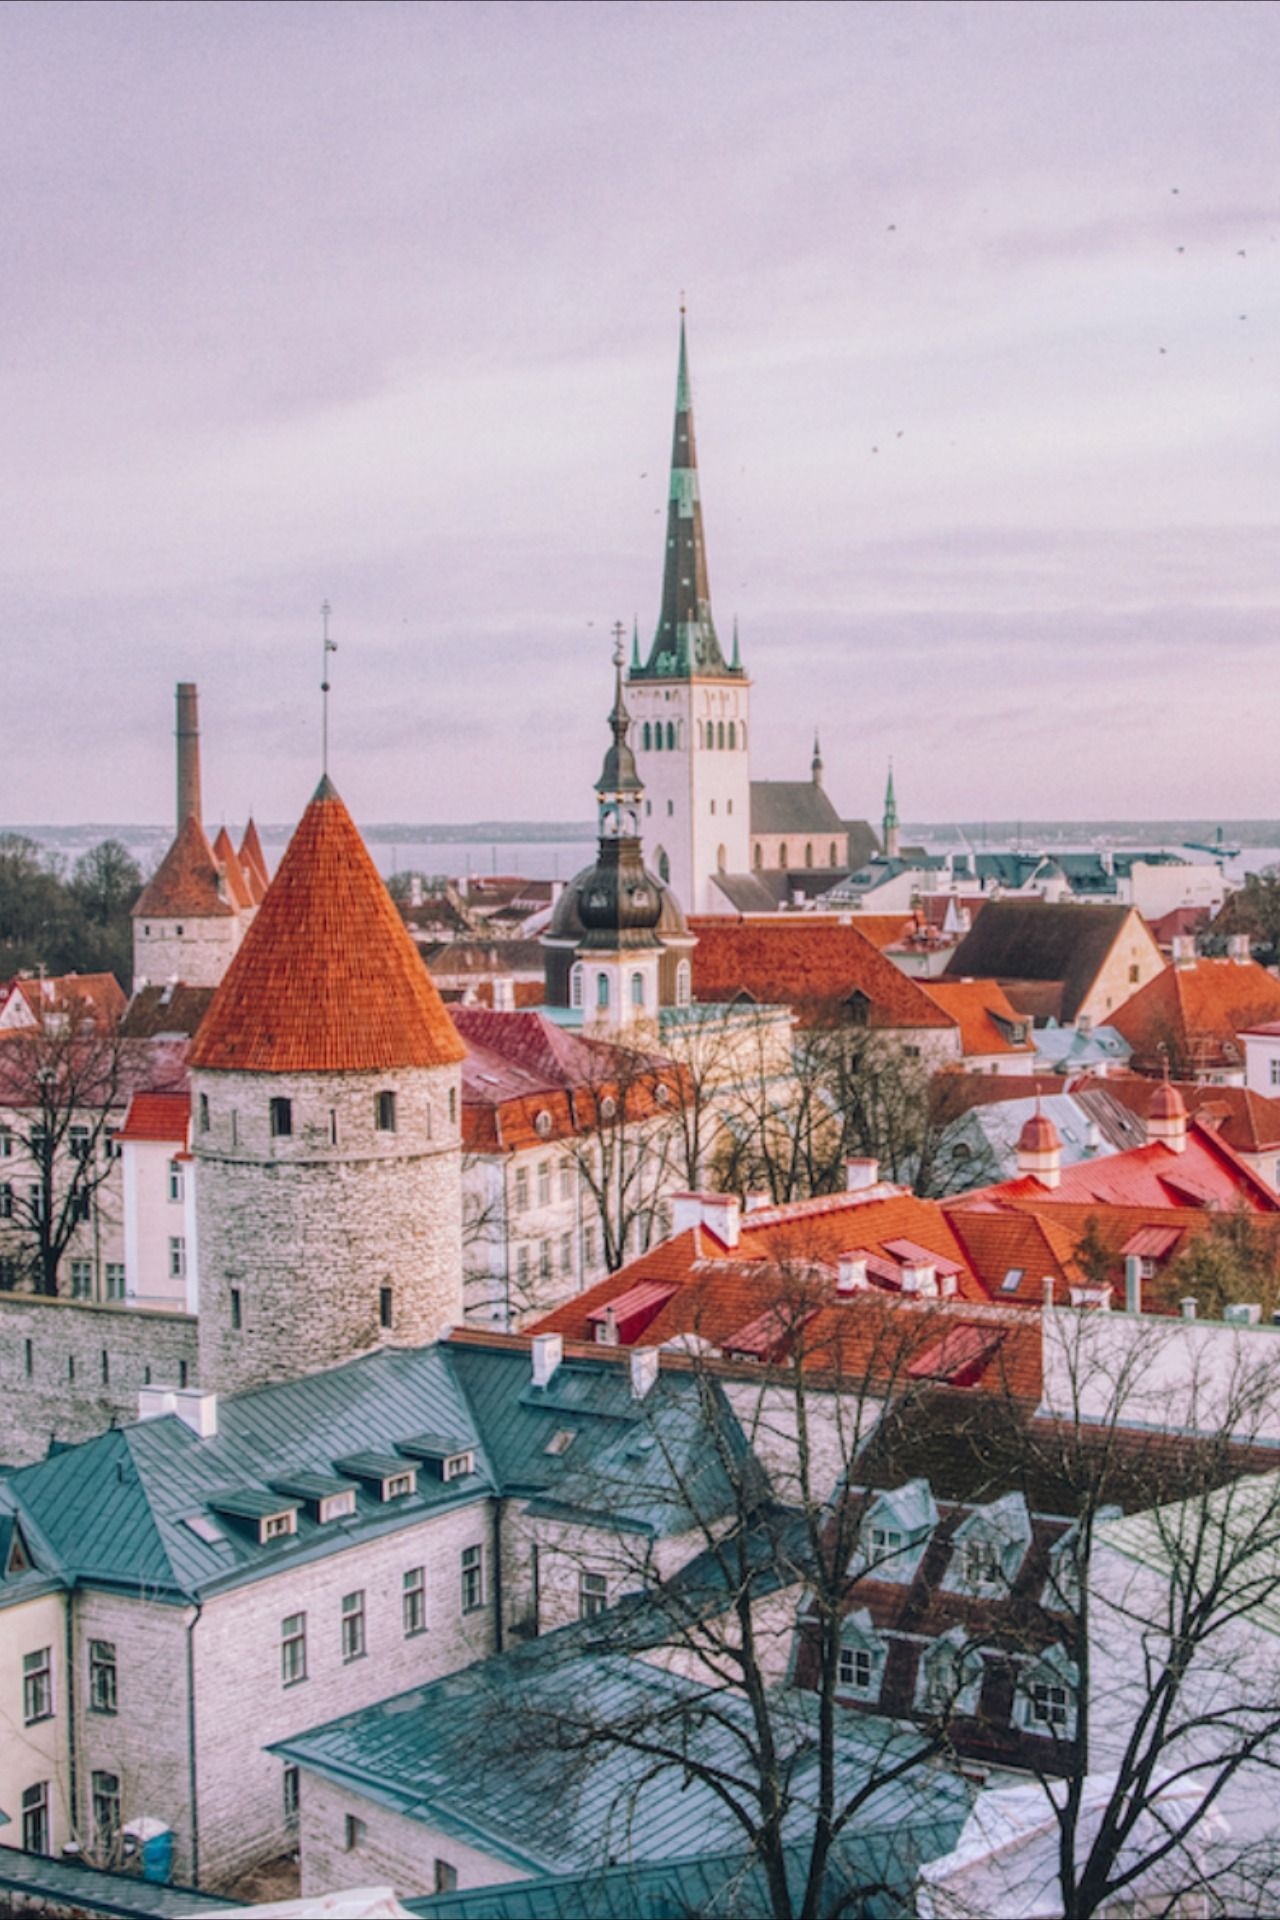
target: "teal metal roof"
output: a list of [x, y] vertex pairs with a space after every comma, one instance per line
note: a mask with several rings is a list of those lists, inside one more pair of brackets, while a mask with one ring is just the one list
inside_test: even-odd
[[[752, 1725], [745, 1700], [618, 1653], [582, 1653], [571, 1633], [553, 1635], [273, 1745], [271, 1751], [407, 1817], [531, 1873], [565, 1874], [631, 1862], [656, 1864], [730, 1850], [741, 1842], [741, 1826], [715, 1790], [681, 1764], [685, 1752], [726, 1773], [740, 1773]], [[786, 1689], [773, 1696], [772, 1720], [780, 1767], [791, 1794], [784, 1832], [801, 1842], [815, 1819], [817, 1698], [805, 1689]], [[850, 1831], [965, 1819], [970, 1792], [957, 1777], [923, 1764], [871, 1796], [850, 1823]], [[874, 1770], [884, 1771], [920, 1737], [850, 1714], [837, 1727], [837, 1792], [847, 1798]], [[628, 1729], [671, 1759], [629, 1748], [618, 1735]]]
[[[137, 1588], [176, 1603], [420, 1520], [428, 1513], [502, 1492], [553, 1501], [560, 1507], [654, 1534], [684, 1530], [696, 1520], [684, 1495], [692, 1488], [701, 1519], [729, 1510], [733, 1498], [702, 1421], [696, 1380], [664, 1374], [641, 1403], [632, 1399], [628, 1369], [614, 1362], [565, 1361], [546, 1390], [531, 1387], [528, 1349], [458, 1343], [405, 1351], [384, 1349], [332, 1370], [221, 1400], [216, 1435], [203, 1439], [172, 1415], [116, 1429], [11, 1474], [4, 1483], [9, 1512], [18, 1512], [41, 1570], [64, 1581]], [[235, 1523], [348, 1489], [355, 1492], [355, 1512], [323, 1523], [303, 1507], [294, 1533], [262, 1544], [254, 1527]], [[474, 1454], [475, 1472], [448, 1480], [420, 1468], [422, 1452], [437, 1445]], [[415, 1491], [383, 1503], [376, 1480], [417, 1469]], [[553, 1435], [569, 1425], [576, 1434], [564, 1457], [546, 1452]]]

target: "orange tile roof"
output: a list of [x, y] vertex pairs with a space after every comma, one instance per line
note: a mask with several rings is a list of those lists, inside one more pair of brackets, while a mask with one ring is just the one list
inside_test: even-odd
[[948, 1222], [964, 1248], [971, 1267], [995, 1299], [1038, 1306], [1042, 1304], [1044, 1278], [1066, 1283], [1079, 1277], [1074, 1255], [1077, 1236], [1057, 1219], [1026, 1211], [967, 1208], [962, 1203], [946, 1206]]
[[853, 923], [859, 933], [881, 951], [905, 941], [915, 928], [916, 922], [912, 914], [892, 914], [858, 913]]
[[[1214, 1129], [1235, 1152], [1254, 1153], [1280, 1148], [1280, 1100], [1269, 1098], [1242, 1087], [1182, 1081], [1174, 1082], [1189, 1112]], [[1157, 1092], [1164, 1083], [1143, 1075], [1109, 1075], [1099, 1083], [1105, 1091], [1145, 1121]]]
[[116, 1136], [117, 1140], [187, 1144], [191, 1098], [188, 1092], [140, 1092], [134, 1094], [129, 1106], [124, 1126]]
[[255, 1072], [327, 1072], [437, 1066], [461, 1061], [466, 1050], [344, 804], [326, 776], [321, 782], [292, 839], [264, 901], [216, 993], [191, 1049], [192, 1066]]
[[956, 1027], [956, 1021], [915, 981], [895, 967], [855, 925], [824, 917], [796, 914], [741, 919], [693, 917], [688, 924], [698, 937], [692, 956], [694, 994], [701, 1001], [730, 1001], [744, 992], [760, 1003], [790, 1005], [804, 1013], [842, 1004], [857, 992], [867, 997], [869, 1027], [883, 1029]]
[[1185, 1151], [1178, 1153], [1161, 1141], [1062, 1167], [1059, 1186], [1049, 1190], [1036, 1177], [1020, 1177], [979, 1190], [963, 1199], [1030, 1198], [1037, 1207], [1053, 1208], [1075, 1202], [1154, 1207], [1184, 1205], [1193, 1194], [1207, 1205], [1226, 1208], [1243, 1205], [1252, 1213], [1280, 1213], [1280, 1197], [1210, 1128], [1192, 1120], [1188, 1128]]
[[213, 845], [213, 852], [222, 869], [227, 892], [237, 910], [244, 911], [253, 905], [252, 891], [225, 825], [220, 828]]
[[132, 918], [189, 916], [195, 919], [231, 915], [236, 909], [221, 887], [219, 865], [202, 827], [193, 815], [188, 815], [160, 865], [132, 908]]
[[250, 882], [254, 904], [260, 903], [270, 883], [270, 876], [261, 842], [255, 822], [251, 818], [246, 827], [239, 851], [239, 860]]
[[1166, 1063], [1179, 1077], [1217, 1067], [1241, 1068], [1245, 1054], [1238, 1037], [1256, 1023], [1280, 1019], [1280, 982], [1253, 960], [1197, 958], [1190, 966], [1169, 965], [1108, 1017], [1110, 1023], [1132, 1045], [1134, 1067], [1157, 1073]]
[[[1014, 1007], [1000, 985], [993, 980], [939, 979], [928, 982], [925, 989], [941, 1008], [959, 1024], [963, 1055], [1035, 1053], [1035, 1043], [1028, 1030], [1029, 1020]], [[1012, 1038], [1012, 1030], [1022, 1029], [1025, 1037], [1020, 1041]]]
[[115, 1027], [123, 1016], [128, 1002], [113, 973], [75, 974], [59, 976], [17, 976], [0, 989], [0, 1005], [6, 1004], [14, 991], [19, 995], [34, 1016], [42, 1020], [49, 1012], [73, 1013], [79, 1022], [92, 1018], [93, 1024], [104, 1030]]

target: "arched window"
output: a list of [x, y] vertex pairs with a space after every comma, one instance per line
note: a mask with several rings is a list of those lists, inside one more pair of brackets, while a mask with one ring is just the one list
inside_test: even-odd
[[571, 969], [570, 976], [570, 1006], [579, 1009], [583, 1006], [583, 980], [584, 970], [581, 963], [575, 963]]
[[717, 847], [717, 870], [722, 873], [726, 870], [727, 862], [727, 855], [725, 846], [722, 844]]
[[610, 987], [609, 976], [602, 972], [596, 975], [596, 1005], [599, 1010], [608, 1010], [610, 1003]]
[[838, 864], [838, 857], [837, 842], [830, 842], [828, 863], [830, 867], [835, 868]]
[[736, 728], [734, 720], [730, 720], [728, 724], [728, 746], [730, 750], [734, 750], [736, 746]]
[[697, 730], [697, 745], [699, 749], [703, 749], [704, 743], [703, 721], [699, 720], [696, 722]]
[[719, 750], [724, 750], [726, 745], [725, 722], [719, 721], [717, 729], [717, 745]]
[[632, 972], [630, 983], [630, 989], [631, 1003], [633, 1007], [643, 1007], [645, 1003], [645, 986], [643, 974], [639, 972]]
[[805, 848], [805, 857], [804, 864], [807, 869], [813, 868], [813, 847], [812, 843], [806, 843]]
[[650, 749], [651, 743], [651, 730], [649, 722], [645, 722], [642, 731], [642, 745], [645, 750]]
[[670, 878], [670, 865], [668, 856], [665, 850], [660, 847], [656, 851], [656, 863], [659, 877], [664, 883], [668, 883]]
[[676, 730], [674, 722], [668, 721], [666, 728], [666, 743], [668, 750], [674, 750], [676, 746]]
[[779, 867], [785, 869], [788, 864], [788, 850], [787, 843], [783, 842], [780, 846], [779, 851]]
[[757, 842], [754, 847], [753, 858], [753, 863], [755, 870], [759, 871], [763, 869], [763, 849], [761, 844]]
[[677, 1006], [685, 1007], [689, 1005], [691, 1000], [691, 968], [688, 960], [682, 960], [677, 964], [675, 992]]
[[658, 751], [662, 750], [663, 744], [663, 730], [662, 723], [660, 722], [655, 724], [653, 731], [653, 739], [654, 749]]

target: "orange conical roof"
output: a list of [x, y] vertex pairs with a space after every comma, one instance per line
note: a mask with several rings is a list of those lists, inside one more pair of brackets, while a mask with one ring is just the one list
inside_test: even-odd
[[213, 845], [213, 852], [222, 869], [228, 894], [235, 907], [241, 911], [253, 905], [251, 889], [225, 825], [220, 828]]
[[210, 1005], [189, 1056], [194, 1067], [259, 1072], [331, 1072], [438, 1066], [461, 1061], [466, 1050], [343, 802], [326, 776], [305, 812], [259, 910]]
[[194, 815], [188, 815], [154, 876], [148, 882], [132, 910], [133, 918], [182, 916], [196, 918], [230, 915], [235, 909], [220, 886], [219, 867], [202, 827]]
[[251, 817], [245, 830], [239, 852], [241, 864], [249, 878], [255, 904], [260, 903], [270, 883], [270, 876], [256, 823]]

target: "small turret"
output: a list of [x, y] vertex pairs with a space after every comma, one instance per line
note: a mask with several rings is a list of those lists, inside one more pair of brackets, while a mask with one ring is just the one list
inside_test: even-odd
[[1157, 1087], [1148, 1109], [1146, 1129], [1148, 1143], [1160, 1142], [1177, 1154], [1184, 1152], [1187, 1144], [1188, 1112], [1183, 1098], [1177, 1087], [1166, 1079]]
[[1062, 1144], [1057, 1129], [1052, 1120], [1037, 1109], [1024, 1124], [1017, 1141], [1017, 1167], [1019, 1177], [1037, 1179], [1045, 1188], [1056, 1189], [1061, 1182]]

